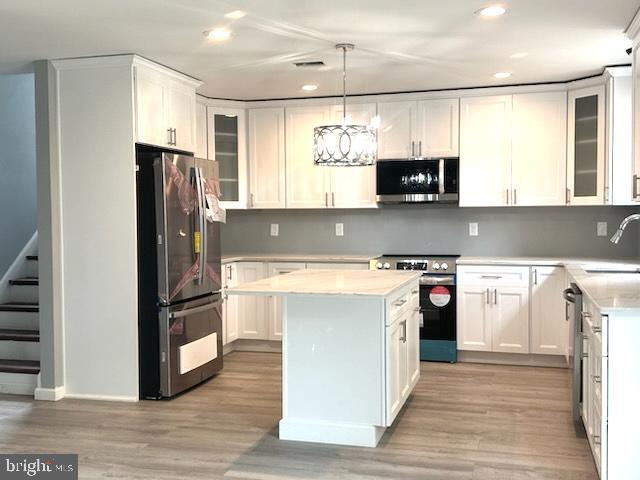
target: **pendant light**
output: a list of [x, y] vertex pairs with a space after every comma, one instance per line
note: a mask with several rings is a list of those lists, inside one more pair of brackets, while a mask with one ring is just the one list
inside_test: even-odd
[[343, 51], [343, 124], [320, 126], [314, 128], [314, 144], [313, 149], [315, 165], [328, 166], [363, 166], [372, 165], [376, 159], [377, 145], [375, 128], [370, 126], [347, 124], [346, 95], [346, 55], [348, 50], [353, 50], [354, 44], [343, 43], [336, 45], [336, 49]]

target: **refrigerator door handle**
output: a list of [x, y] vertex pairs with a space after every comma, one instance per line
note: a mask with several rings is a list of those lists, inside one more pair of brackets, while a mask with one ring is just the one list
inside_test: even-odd
[[198, 242], [198, 249], [197, 254], [199, 255], [198, 270], [198, 282], [200, 285], [203, 281], [204, 275], [203, 237], [205, 236], [205, 223], [203, 206], [202, 181], [200, 168], [196, 166], [195, 168], [196, 180], [196, 189], [198, 201], [199, 225], [199, 231], [200, 237]]
[[203, 265], [202, 276], [203, 280], [205, 276], [205, 270], [207, 265], [208, 251], [208, 222], [206, 216], [207, 207], [206, 192], [206, 188], [204, 182], [204, 172], [202, 167], [198, 167], [199, 172], [200, 176], [202, 201], [202, 222], [203, 226], [202, 239], [202, 263]]
[[222, 300], [217, 300], [217, 301], [200, 306], [188, 309], [170, 313], [169, 316], [170, 319], [174, 319], [186, 317], [195, 314], [204, 312], [212, 309], [222, 304]]

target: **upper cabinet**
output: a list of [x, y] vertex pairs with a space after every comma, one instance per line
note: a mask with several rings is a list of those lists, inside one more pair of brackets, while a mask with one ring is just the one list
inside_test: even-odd
[[486, 97], [463, 98], [461, 102], [460, 129], [460, 197], [459, 202], [461, 206], [501, 206], [510, 204], [511, 186], [511, 150], [512, 96], [491, 96]]
[[459, 129], [459, 99], [437, 99], [420, 101], [396, 102], [383, 102], [378, 104], [378, 112], [381, 122], [378, 135], [378, 158], [385, 159], [419, 157], [458, 157]]
[[142, 64], [135, 64], [135, 96], [136, 142], [190, 152], [194, 152], [196, 148], [196, 98], [195, 89], [200, 83], [178, 75], [165, 73], [160, 69]]
[[286, 208], [285, 149], [285, 127], [284, 108], [277, 107], [275, 108], [267, 108], [249, 109], [248, 114], [249, 156], [249, 208]]
[[207, 111], [208, 149], [208, 158], [217, 161], [219, 165], [219, 170], [222, 205], [226, 208], [246, 208], [247, 202], [247, 167], [245, 109], [221, 108], [208, 106]]
[[632, 104], [632, 123], [633, 127], [632, 136], [633, 171], [632, 176], [632, 197], [635, 202], [640, 202], [640, 11], [632, 21], [626, 33], [633, 43], [632, 58], [632, 93], [633, 97]]
[[566, 92], [541, 92], [543, 93], [519, 94], [513, 96], [512, 156], [512, 185], [511, 204], [518, 206], [532, 206], [565, 205], [566, 171], [566, 149], [567, 97]]
[[461, 99], [460, 206], [533, 206], [565, 204], [566, 138], [566, 124], [567, 112], [565, 92], [541, 92], [535, 93], [500, 96], [465, 98]]
[[569, 204], [578, 205], [596, 205], [605, 203], [604, 189], [605, 185], [605, 89], [603, 85], [570, 91], [568, 97], [568, 142], [567, 149], [568, 153], [567, 172], [567, 199]]

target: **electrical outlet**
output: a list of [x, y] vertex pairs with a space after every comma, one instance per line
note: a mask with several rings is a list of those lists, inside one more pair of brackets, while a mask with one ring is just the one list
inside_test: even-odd
[[279, 224], [270, 224], [270, 235], [275, 237], [279, 236]]
[[342, 223], [336, 223], [335, 226], [335, 235], [338, 236], [344, 236], [344, 224]]
[[605, 237], [607, 236], [607, 232], [608, 226], [607, 222], [597, 222], [597, 236]]
[[474, 222], [470, 222], [472, 223], [469, 223], [469, 236], [478, 236], [478, 223]]

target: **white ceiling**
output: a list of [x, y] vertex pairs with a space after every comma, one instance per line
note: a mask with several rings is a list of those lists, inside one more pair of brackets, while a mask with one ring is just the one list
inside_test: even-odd
[[[348, 90], [353, 93], [372, 93], [565, 80], [600, 73], [603, 66], [631, 62], [624, 50], [630, 45], [623, 33], [639, 6], [638, 0], [443, 0], [236, 0], [1, 0], [0, 5], [0, 73], [25, 71], [32, 60], [134, 52], [205, 81], [199, 93], [218, 98], [252, 99], [331, 95], [341, 92], [341, 58], [333, 44], [340, 42], [356, 43], [356, 50], [348, 55]], [[231, 39], [222, 43], [210, 43], [201, 32], [221, 25], [234, 31]], [[472, 13], [485, 5], [498, 3], [508, 8], [507, 15], [486, 20]], [[328, 65], [324, 70], [295, 68], [293, 61], [322, 60]], [[248, 14], [240, 20], [227, 20], [223, 14], [240, 8]], [[319, 89], [307, 95], [300, 91], [301, 84], [316, 83]], [[513, 71], [511, 79], [495, 80], [491, 75], [498, 71]], [[526, 52], [525, 58], [513, 59], [511, 54]]]

